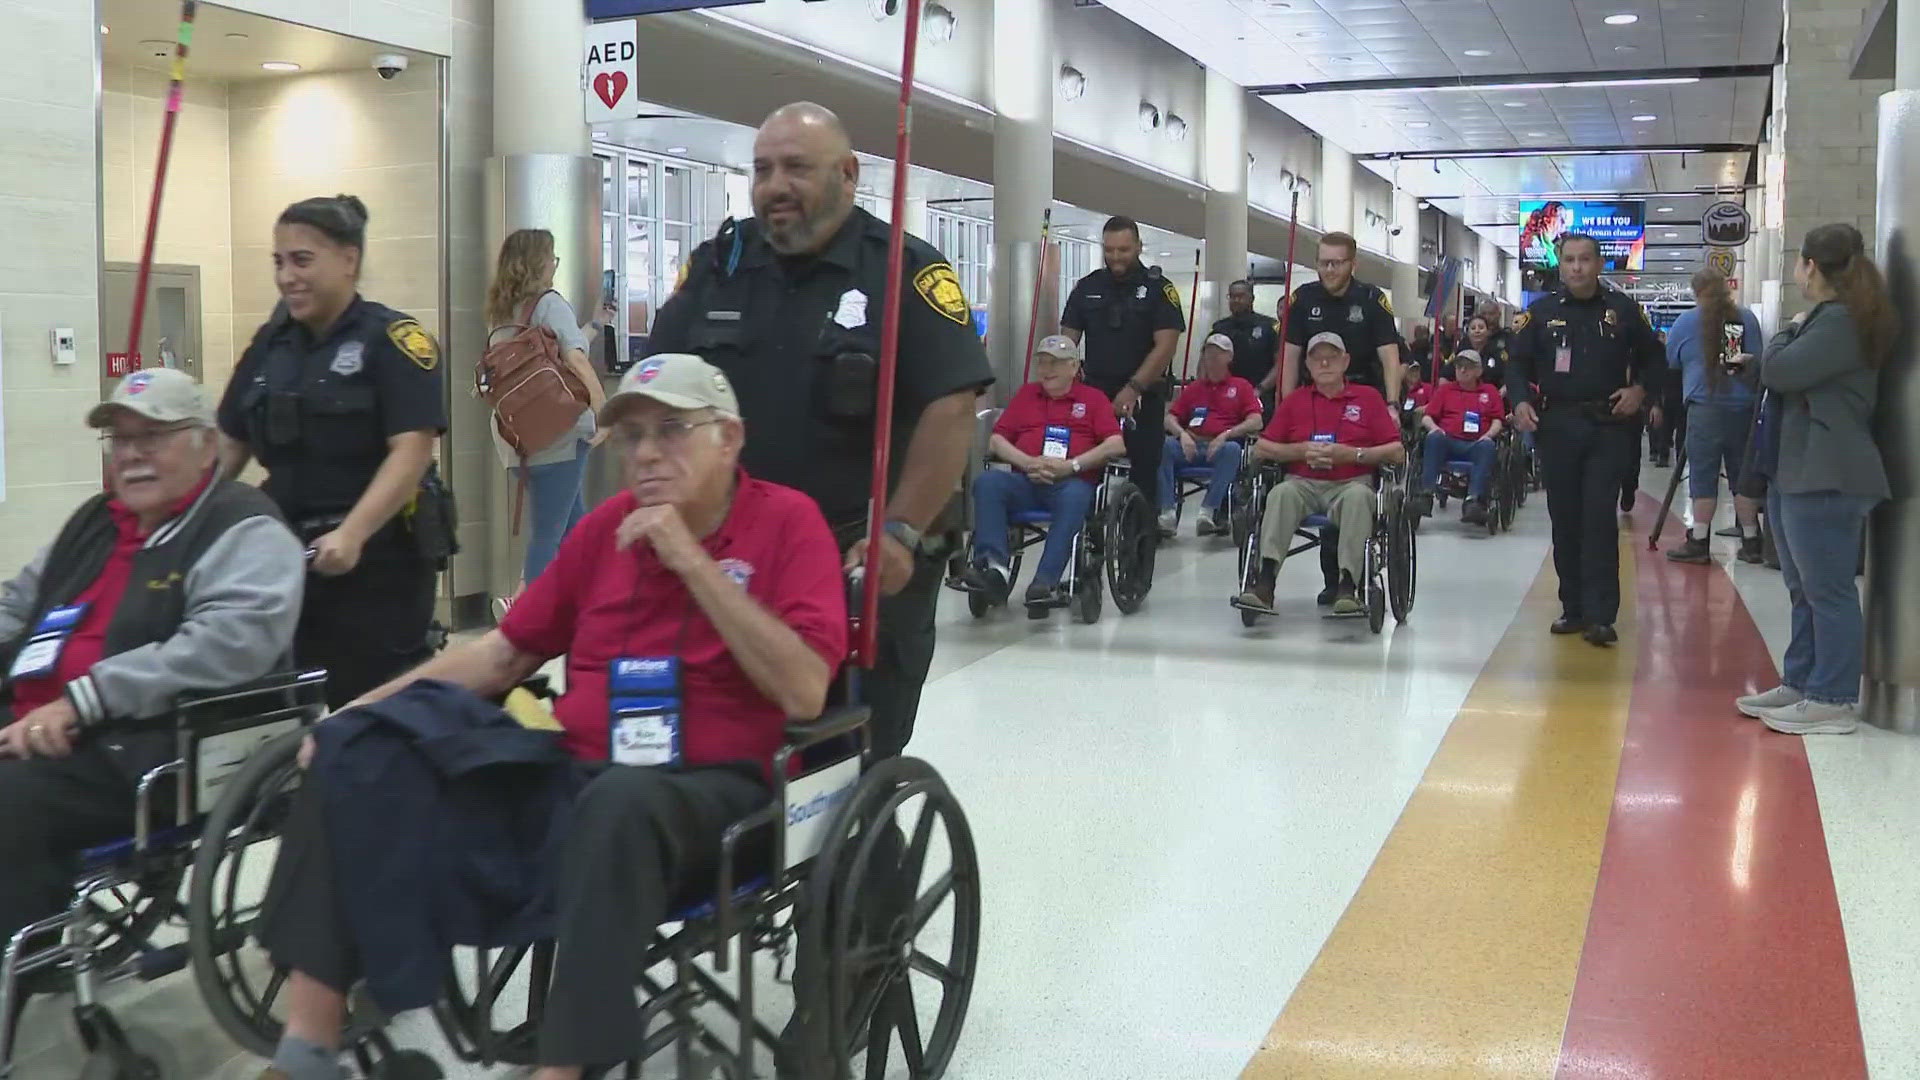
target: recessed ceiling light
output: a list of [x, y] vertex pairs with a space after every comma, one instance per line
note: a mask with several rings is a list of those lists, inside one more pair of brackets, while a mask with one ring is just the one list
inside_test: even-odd
[[1430, 127], [1430, 122], [1424, 121], [1408, 121], [1406, 126], [1415, 129], [1424, 129]]
[[1323, 31], [1308, 30], [1296, 33], [1297, 38], [1305, 40], [1311, 40], [1320, 38], [1325, 36]]
[[1477, 49], [1469, 49], [1464, 51], [1464, 55], [1470, 57], [1479, 58], [1490, 57], [1492, 54], [1492, 50], [1475, 48]]
[[300, 64], [280, 61], [269, 61], [261, 63], [260, 67], [264, 70], [275, 72], [296, 72], [301, 70]]
[[1653, 122], [1659, 118], [1653, 114], [1637, 114], [1632, 117], [1633, 122], [1640, 123], [1646, 123]]
[[1332, 62], [1339, 63], [1352, 63], [1355, 58], [1348, 56], [1336, 56], [1330, 58]]
[[1674, 212], [1674, 207], [1668, 206], [1664, 206], [1657, 208], [1657, 212], [1664, 213], [1669, 213]]
[[665, 153], [678, 155], [687, 153], [689, 149], [685, 146], [671, 146], [666, 149]]
[[1664, 234], [1664, 238], [1671, 239], [1677, 238], [1679, 234], [1675, 232], [1668, 232]]
[[1548, 132], [1530, 131], [1525, 133], [1525, 136], [1529, 138], [1542, 138], [1547, 137]]
[[239, 32], [230, 32], [224, 35], [226, 40], [233, 43], [244, 42], [250, 38], [247, 34]]
[[608, 137], [608, 133], [604, 131], [593, 131], [591, 136], [595, 139], [605, 139]]
[[1621, 53], [1632, 53], [1637, 51], [1639, 47], [1632, 45], [1623, 45], [1614, 45], [1614, 51]]
[[1607, 16], [1603, 21], [1606, 25], [1621, 26], [1635, 24], [1639, 19], [1638, 14], [1621, 13]]
[[1505, 108], [1523, 108], [1527, 106], [1527, 102], [1523, 101], [1507, 101], [1502, 103]]
[[1165, 258], [1172, 256], [1172, 252], [1168, 251], [1163, 251], [1158, 253], [1158, 257]]

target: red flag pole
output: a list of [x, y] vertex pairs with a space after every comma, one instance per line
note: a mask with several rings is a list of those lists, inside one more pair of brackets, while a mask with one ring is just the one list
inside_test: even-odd
[[1192, 292], [1189, 298], [1189, 310], [1187, 314], [1187, 327], [1182, 369], [1182, 380], [1191, 378], [1191, 346], [1195, 331], [1194, 326], [1197, 310], [1197, 296], [1200, 289], [1202, 268], [1202, 248], [1197, 247], [1193, 286]]
[[1284, 292], [1279, 323], [1280, 342], [1277, 347], [1275, 365], [1275, 393], [1278, 394], [1285, 356], [1284, 346], [1287, 340], [1287, 327], [1292, 291], [1292, 282], [1298, 221], [1299, 194], [1296, 189], [1292, 194], [1287, 260], [1283, 282]]
[[856, 628], [855, 662], [870, 669], [875, 664], [879, 599], [881, 594], [880, 556], [886, 517], [895, 388], [903, 287], [904, 217], [911, 157], [912, 96], [914, 84], [922, 0], [907, 0], [899, 94], [886, 284], [878, 375], [870, 514], [860, 611]]
[[1029, 380], [1032, 358], [1035, 345], [1039, 310], [1050, 257], [1050, 234], [1051, 206], [1044, 210], [1039, 256], [1030, 306], [1029, 331], [1023, 368], [1022, 386]]
[[185, 67], [191, 43], [197, 0], [182, 0], [180, 19], [154, 179], [143, 246], [137, 274], [127, 350], [130, 365], [137, 357], [164, 189], [176, 127], [183, 100]]

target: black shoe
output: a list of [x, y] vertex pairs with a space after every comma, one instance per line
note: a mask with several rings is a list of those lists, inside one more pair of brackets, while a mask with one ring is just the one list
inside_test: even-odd
[[1005, 572], [995, 565], [977, 563], [969, 566], [963, 574], [962, 580], [969, 588], [987, 595], [996, 603], [1004, 603], [1008, 596], [1011, 584]]
[[1470, 499], [1463, 505], [1462, 521], [1470, 525], [1483, 526], [1488, 522], [1488, 507], [1486, 499]]
[[1619, 506], [1622, 513], [1631, 513], [1634, 508], [1637, 498], [1637, 488], [1628, 487], [1622, 489]]
[[1432, 517], [1434, 506], [1433, 496], [1429, 493], [1421, 493], [1411, 497], [1409, 504], [1409, 511], [1418, 517]]
[[1564, 615], [1551, 624], [1550, 633], [1557, 635], [1568, 635], [1582, 633], [1587, 627], [1585, 620], [1576, 616]]
[[1758, 565], [1762, 563], [1764, 559], [1762, 540], [1758, 536], [1742, 539], [1738, 554], [1739, 560], [1743, 563]]
[[1680, 545], [1668, 549], [1664, 555], [1669, 561], [1702, 565], [1710, 565], [1712, 561], [1707, 540], [1695, 537], [1689, 534]]
[[1609, 624], [1595, 624], [1587, 627], [1583, 632], [1583, 637], [1587, 642], [1596, 646], [1608, 646], [1618, 642], [1618, 635], [1614, 627]]
[[1316, 605], [1324, 607], [1331, 606], [1335, 603], [1339, 589], [1338, 582], [1329, 584], [1316, 596]]
[[1030, 584], [1024, 595], [1028, 618], [1033, 619], [1046, 619], [1050, 613], [1055, 595], [1056, 587], [1054, 583], [1035, 581]]

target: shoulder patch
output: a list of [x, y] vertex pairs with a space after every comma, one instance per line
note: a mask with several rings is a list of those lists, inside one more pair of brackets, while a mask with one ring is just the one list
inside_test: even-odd
[[1530, 312], [1523, 311], [1517, 315], [1512, 330], [1515, 332], [1524, 331], [1531, 321]]
[[436, 367], [439, 359], [436, 345], [431, 337], [415, 319], [401, 318], [389, 324], [387, 334], [395, 346], [422, 370], [431, 371]]
[[1394, 316], [1395, 314], [1391, 301], [1385, 291], [1376, 288], [1375, 292], [1381, 306], [1386, 313], [1390, 316]]
[[913, 287], [932, 309], [957, 323], [966, 324], [972, 321], [965, 296], [952, 266], [944, 261], [926, 266], [913, 277]]
[[1176, 286], [1169, 281], [1163, 282], [1163, 293], [1168, 302], [1178, 309], [1181, 304], [1180, 296]]

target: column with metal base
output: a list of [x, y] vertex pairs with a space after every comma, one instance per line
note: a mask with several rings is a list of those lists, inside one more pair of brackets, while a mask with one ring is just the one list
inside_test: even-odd
[[[1040, 235], [1043, 215], [1053, 199], [1053, 128], [1054, 76], [1053, 5], [1045, 0], [994, 0], [992, 103], [995, 113], [993, 135], [993, 204], [995, 259], [989, 317], [988, 353], [996, 378], [994, 398], [1003, 404], [1018, 385], [1027, 359], [1036, 277], [1042, 264]], [[1047, 282], [1042, 282], [1036, 339], [1057, 327], [1063, 296]]]

